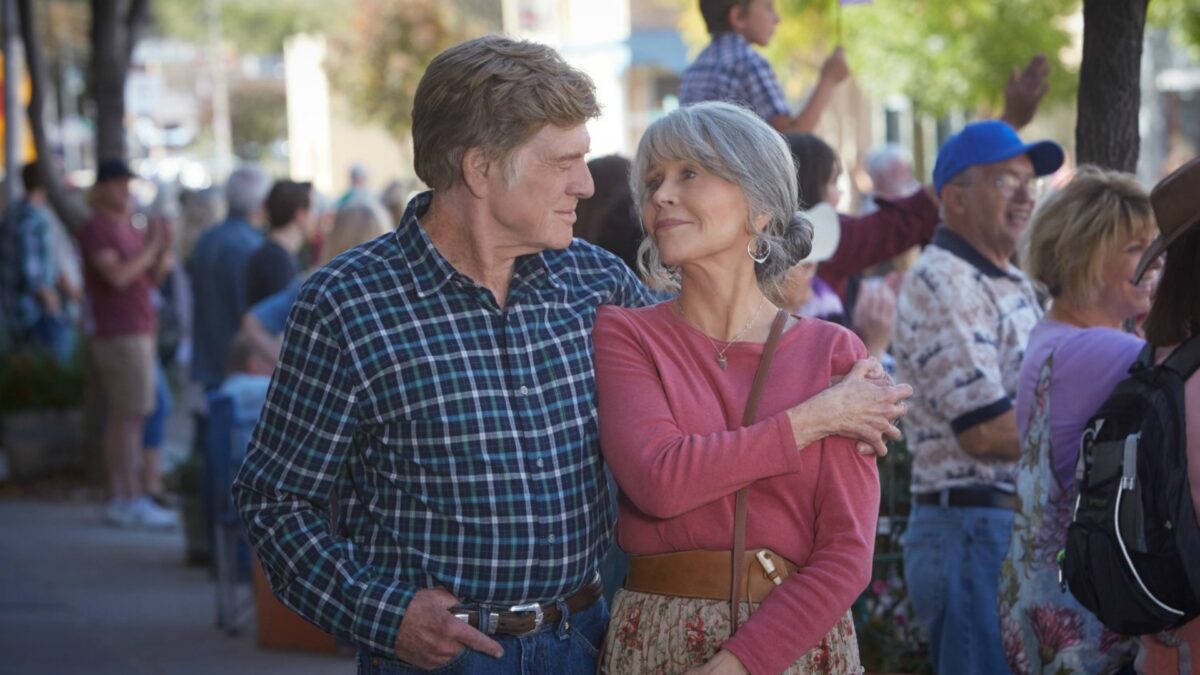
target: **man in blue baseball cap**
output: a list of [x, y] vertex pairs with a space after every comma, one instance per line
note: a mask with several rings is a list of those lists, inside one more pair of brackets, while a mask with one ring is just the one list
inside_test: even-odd
[[911, 272], [898, 298], [893, 345], [899, 380], [914, 386], [903, 428], [913, 455], [912, 490], [914, 503], [904, 544], [906, 582], [917, 618], [928, 630], [934, 670], [941, 673], [1010, 673], [1003, 652], [997, 605], [997, 586], [1001, 562], [1006, 555], [1016, 498], [1014, 467], [1021, 454], [1013, 405], [1021, 360], [1029, 334], [1042, 312], [1031, 283], [1010, 261], [1041, 192], [1041, 177], [1056, 171], [1063, 163], [1063, 148], [1050, 141], [1025, 144], [1011, 127], [997, 120], [971, 123], [947, 141], [939, 153], [932, 178], [941, 202], [942, 223]]

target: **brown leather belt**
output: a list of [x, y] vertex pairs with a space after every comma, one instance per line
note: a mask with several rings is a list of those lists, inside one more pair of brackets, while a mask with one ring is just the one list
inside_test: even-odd
[[[697, 598], [728, 601], [730, 597], [731, 573], [730, 565], [732, 556], [730, 551], [691, 550], [665, 554], [630, 556], [629, 572], [624, 588], [633, 591], [678, 597]], [[766, 549], [745, 552], [743, 559], [747, 591], [742, 597], [751, 602], [760, 602], [777, 586], [771, 576], [777, 576], [780, 580], [798, 571], [800, 566]], [[757, 556], [761, 552], [775, 567], [775, 574], [769, 575]]]
[[[480, 631], [482, 615], [487, 614], [486, 633], [499, 634], [518, 636], [531, 634], [556, 625], [561, 618], [561, 613], [556, 603], [530, 603], [502, 609], [486, 607], [457, 607], [452, 609], [454, 616]], [[565, 603], [569, 613], [573, 614], [581, 612], [592, 606], [602, 595], [602, 585], [598, 575], [593, 581], [566, 599]]]

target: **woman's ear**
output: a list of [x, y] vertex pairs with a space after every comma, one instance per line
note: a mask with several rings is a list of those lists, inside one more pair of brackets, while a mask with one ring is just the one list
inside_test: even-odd
[[770, 214], [764, 212], [751, 217], [751, 227], [755, 234], [762, 234], [770, 222], [771, 218]]

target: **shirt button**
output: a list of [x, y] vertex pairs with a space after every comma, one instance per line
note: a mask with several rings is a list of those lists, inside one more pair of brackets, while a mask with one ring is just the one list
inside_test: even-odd
[[537, 460], [536, 461], [536, 466], [540, 468], [544, 467], [544, 460], [540, 459], [539, 459]]
[[528, 387], [526, 386], [521, 386], [519, 391], [521, 395], [527, 395], [528, 393]]
[[555, 539], [555, 535], [551, 534], [549, 535], [548, 536], [548, 540], [550, 543], [554, 543], [556, 538]]

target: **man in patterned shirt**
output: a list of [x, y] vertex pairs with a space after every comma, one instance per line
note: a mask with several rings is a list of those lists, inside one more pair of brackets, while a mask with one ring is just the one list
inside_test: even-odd
[[[599, 304], [644, 305], [652, 298], [618, 258], [571, 237], [577, 202], [593, 194], [585, 123], [599, 114], [593, 83], [548, 47], [489, 35], [446, 50], [429, 65], [414, 97], [413, 128], [416, 173], [433, 189], [412, 199], [396, 232], [340, 256], [307, 280], [291, 313], [280, 360], [234, 491], [246, 528], [278, 597], [304, 617], [359, 646], [359, 673], [409, 672], [408, 668], [447, 668], [438, 672], [591, 673], [608, 612], [598, 590], [597, 566], [609, 543], [613, 515], [597, 440], [591, 330]], [[339, 503], [337, 523], [329, 525], [330, 493]]]
[[998, 630], [997, 589], [1000, 565], [1007, 551], [1015, 501], [1014, 470], [1020, 451], [1013, 401], [1026, 341], [1042, 311], [1030, 282], [1010, 261], [1033, 210], [1040, 186], [1039, 177], [1055, 172], [1063, 162], [1063, 149], [1049, 140], [1025, 145], [1011, 127], [998, 120], [970, 123], [941, 147], [932, 177], [941, 202], [943, 224], [908, 275], [897, 302], [893, 346], [899, 379], [915, 388], [903, 426], [913, 457], [912, 490], [914, 505], [904, 543], [906, 583], [918, 619], [929, 632], [935, 671], [942, 673], [1009, 673]]
[[762, 47], [768, 44], [780, 19], [774, 8], [774, 0], [700, 0], [700, 9], [712, 39], [711, 43], [683, 73], [680, 91], [680, 102], [684, 105], [705, 101], [726, 101], [749, 108], [782, 133], [809, 133], [815, 128], [837, 85], [850, 75], [841, 46], [837, 47], [821, 66], [819, 80], [805, 107], [796, 116], [792, 115], [777, 78], [765, 58], [750, 47], [751, 43]]

